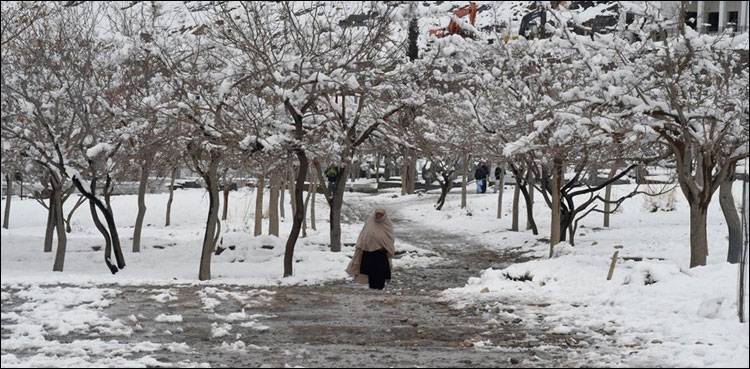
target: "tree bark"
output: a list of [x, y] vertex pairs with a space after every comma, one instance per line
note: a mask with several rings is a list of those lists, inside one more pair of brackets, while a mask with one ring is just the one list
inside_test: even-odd
[[519, 221], [519, 200], [520, 186], [516, 179], [514, 187], [513, 202], [512, 209], [512, 222], [511, 231], [519, 231], [518, 225]]
[[331, 243], [330, 247], [332, 252], [341, 252], [341, 212], [343, 205], [343, 198], [346, 187], [346, 179], [350, 170], [349, 163], [345, 163], [340, 169], [337, 178], [335, 190], [329, 203], [330, 207], [329, 219], [330, 221], [330, 235]]
[[10, 175], [5, 175], [7, 185], [5, 206], [4, 210], [3, 223], [2, 227], [8, 230], [9, 226], [9, 220], [11, 201], [12, 196], [13, 192], [12, 190], [13, 188], [12, 183], [13, 185], [13, 180]]
[[576, 230], [574, 226], [573, 227], [573, 222], [571, 221], [566, 228], [561, 228], [561, 233], [564, 233], [567, 228], [567, 230], [569, 235], [568, 239], [568, 243], [572, 246], [575, 246], [575, 232]]
[[44, 244], [44, 252], [52, 252], [52, 245], [53, 241], [56, 222], [56, 218], [55, 211], [56, 208], [55, 203], [55, 199], [53, 195], [54, 194], [50, 194], [50, 201], [48, 209], [48, 213]]
[[380, 154], [376, 154], [375, 165], [375, 169], [376, 187], [376, 191], [379, 187], [380, 179], [379, 168], [380, 170], [380, 161], [381, 157]]
[[264, 193], [265, 179], [263, 175], [258, 177], [256, 188], [256, 196], [255, 213], [254, 236], [258, 236], [262, 235], [262, 221], [263, 201]]
[[502, 171], [498, 179], [496, 179], [498, 188], [498, 192], [497, 213], [497, 219], [501, 219], [502, 217], [502, 206], [504, 187], [504, 171]]
[[462, 209], [466, 208], [467, 204], [467, 180], [469, 168], [469, 156], [465, 154], [463, 157], [462, 176], [462, 181], [461, 204]]
[[222, 191], [223, 189], [223, 208], [222, 213], [221, 220], [225, 220], [227, 219], [229, 198], [230, 186], [229, 184], [225, 182]]
[[407, 182], [406, 173], [408, 173], [407, 166], [407, 162], [406, 153], [404, 153], [400, 170], [402, 171], [399, 175], [401, 179], [401, 194], [402, 196], [407, 194]]
[[[611, 183], [606, 186], [605, 193], [604, 211], [603, 218], [603, 227], [610, 227], [610, 222], [611, 205], [610, 203], [611, 199], [611, 195], [612, 183]], [[608, 176], [608, 180], [611, 180], [614, 176], [618, 167], [614, 165], [613, 166], [610, 171]]]
[[[296, 190], [294, 171], [292, 166], [292, 170], [290, 172], [290, 176], [288, 182], [288, 189], [290, 196], [290, 201], [292, 212], [293, 215], [296, 211], [296, 203], [294, 200], [294, 194]], [[283, 209], [284, 205], [283, 200], [281, 202], [281, 208]], [[303, 189], [304, 191], [304, 186]]]
[[303, 150], [299, 149], [294, 149], [299, 162], [299, 166], [297, 174], [296, 183], [294, 187], [294, 202], [293, 223], [291, 231], [285, 247], [284, 266], [284, 271], [283, 276], [286, 277], [293, 275], [294, 250], [300, 231], [303, 220], [305, 216], [305, 210], [303, 202], [303, 197], [304, 183], [307, 176], [308, 164], [307, 158]]
[[[530, 169], [527, 173], [527, 186], [528, 196], [525, 196], [526, 200], [527, 215], [527, 219], [526, 230], [534, 230], [536, 227], [533, 215], [534, 194], [533, 177]], [[532, 233], [536, 234], [536, 230]]]
[[[119, 270], [111, 263], [111, 255], [112, 243], [111, 236], [100, 220], [100, 219], [97, 213], [96, 203], [92, 200], [88, 200], [90, 213], [91, 213], [92, 219], [97, 229], [102, 235], [105, 241], [105, 263], [110, 270], [113, 275]], [[95, 196], [96, 180], [94, 179], [91, 186], [92, 192], [92, 196]], [[86, 198], [86, 196], [82, 196], [82, 198]]]
[[551, 224], [550, 249], [550, 258], [553, 256], [554, 246], [560, 242], [561, 236], [561, 224], [561, 196], [560, 192], [562, 179], [562, 160], [555, 158], [553, 165], [553, 181], [551, 191], [552, 189]]
[[415, 150], [409, 148], [409, 168], [408, 166], [409, 174], [409, 179], [408, 186], [407, 190], [408, 194], [415, 194], [415, 189], [417, 178], [417, 155]]
[[[283, 177], [285, 176], [281, 176], [279, 188], [280, 188], [279, 193], [279, 214], [280, 218], [285, 218], [284, 199], [285, 201], [286, 182], [287, 182], [286, 178]], [[290, 202], [293, 202], [293, 199], [290, 199]]]
[[317, 176], [312, 176], [312, 184], [311, 182], [312, 195], [310, 211], [310, 226], [312, 230], [316, 230], [316, 219], [315, 215], [316, 201], [316, 197], [318, 186], [317, 180]]
[[721, 208], [727, 222], [729, 243], [727, 262], [734, 264], [739, 263], [742, 255], [742, 228], [740, 218], [734, 202], [732, 191], [733, 178], [731, 176], [726, 180], [721, 183], [719, 191], [720, 195], [719, 197]]
[[166, 209], [166, 217], [165, 226], [170, 226], [171, 212], [171, 208], [173, 200], [174, 186], [177, 169], [178, 168], [174, 167], [172, 169], [169, 190], [169, 196]]
[[[122, 253], [119, 237], [114, 220], [112, 208], [109, 205], [105, 206], [96, 196], [96, 178], [93, 179], [90, 186], [91, 192], [86, 191], [78, 177], [73, 177], [73, 183], [78, 189], [80, 193], [84, 196], [100, 210], [104, 216], [108, 227], [107, 232], [102, 232], [106, 242], [109, 237], [114, 252], [117, 264], [116, 269], [111, 263], [109, 249], [105, 247], [105, 262], [114, 275], [118, 269], [123, 269], [125, 266], [124, 257]], [[111, 183], [110, 177], [108, 175], [104, 188], [104, 194], [109, 191]], [[95, 211], [92, 214], [92, 218], [96, 224], [98, 220], [98, 216]]]
[[401, 195], [405, 195], [409, 193], [408, 190], [410, 180], [408, 175], [412, 172], [409, 169], [409, 154], [407, 149], [404, 153], [402, 161], [400, 177], [401, 177], [402, 188]]
[[279, 236], [279, 215], [278, 211], [279, 207], [279, 185], [280, 179], [278, 174], [272, 174], [270, 184], [270, 195], [268, 212], [269, 220], [269, 235]]
[[441, 193], [439, 198], [437, 202], [436, 210], [440, 211], [442, 208], [445, 202], [447, 195], [449, 192], [452, 186], [452, 182], [450, 178], [444, 178], [444, 182], [441, 183]]
[[310, 204], [310, 200], [312, 196], [313, 185], [311, 180], [308, 186], [308, 192], [306, 196], [304, 201], [304, 205], [302, 229], [302, 238], [306, 238], [307, 236], [307, 210]]
[[66, 233], [71, 233], [72, 231], [70, 222], [71, 224], [72, 217], [77, 209], [85, 202], [85, 198], [84, 196], [80, 196], [73, 207], [68, 214], [68, 215], [65, 221], [66, 227]]
[[693, 268], [693, 267], [706, 265], [706, 260], [708, 252], [706, 226], [707, 206], [702, 206], [697, 203], [693, 203], [690, 208], [690, 246], [691, 254], [690, 267]]
[[53, 179], [52, 190], [52, 196], [54, 200], [51, 204], [54, 208], [54, 219], [53, 219], [57, 233], [57, 248], [53, 267], [53, 271], [57, 271], [61, 272], [63, 271], [66, 249], [66, 242], [67, 240], [64, 225], [62, 205], [62, 185], [57, 180]]
[[143, 223], [146, 211], [145, 196], [148, 184], [148, 179], [150, 163], [150, 160], [146, 160], [141, 167], [139, 182], [138, 197], [137, 201], [138, 203], [138, 208], [133, 237], [132, 252], [140, 252], [140, 246]]
[[213, 160], [210, 161], [208, 170], [204, 177], [209, 195], [209, 210], [206, 223], [206, 227], [203, 241], [201, 259], [199, 269], [199, 280], [203, 281], [211, 279], [211, 257], [214, 251], [217, 226], [219, 219], [218, 215], [219, 201], [218, 176], [217, 171], [217, 163]]
[[533, 214], [533, 200], [532, 195], [528, 192], [527, 188], [520, 184], [519, 189], [524, 199], [525, 206], [526, 210], [527, 229], [530, 229], [534, 235], [538, 235], [538, 229], [535, 222]]

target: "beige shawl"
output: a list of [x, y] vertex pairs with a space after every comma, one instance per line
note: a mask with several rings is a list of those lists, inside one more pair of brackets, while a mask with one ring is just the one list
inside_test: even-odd
[[[361, 275], [360, 270], [363, 253], [365, 251], [372, 252], [385, 248], [390, 260], [395, 254], [394, 237], [393, 226], [384, 209], [380, 208], [370, 215], [357, 240], [355, 252], [346, 270], [348, 274], [355, 278], [359, 283], [367, 283], [366, 275]], [[374, 214], [379, 212], [383, 213], [383, 217], [378, 220]]]

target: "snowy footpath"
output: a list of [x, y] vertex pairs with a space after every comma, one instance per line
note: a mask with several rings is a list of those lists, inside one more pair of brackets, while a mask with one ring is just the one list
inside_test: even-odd
[[[100, 242], [83, 212], [74, 218], [65, 273], [51, 273], [52, 255], [42, 253], [43, 209], [29, 201], [14, 203], [20, 215], [2, 235], [2, 366], [130, 366], [134, 367], [297, 366], [309, 367], [410, 366], [470, 367], [547, 366], [748, 366], [748, 327], [733, 316], [736, 267], [720, 262], [724, 248], [711, 248], [711, 266], [691, 270], [685, 266], [687, 217], [678, 199], [676, 211], [649, 213], [637, 198], [612, 220], [612, 229], [603, 230], [585, 222], [575, 247], [561, 246], [557, 258], [545, 259], [548, 212], [538, 200], [535, 207], [541, 235], [509, 231], [510, 217], [495, 219], [496, 196], [470, 194], [468, 210], [458, 208], [459, 194], [451, 194], [442, 213], [432, 209], [436, 194], [397, 196], [392, 192], [370, 195], [347, 193], [344, 211], [343, 242], [352, 244], [366, 215], [376, 206], [385, 206], [394, 221], [399, 253], [394, 261], [393, 282], [383, 291], [374, 291], [348, 282], [343, 271], [353, 251], [351, 245], [335, 255], [327, 251], [327, 208], [322, 200], [318, 207], [318, 228], [297, 246], [294, 278], [280, 279], [283, 239], [248, 236], [254, 196], [251, 192], [233, 192], [224, 244], [236, 246], [213, 258], [213, 280], [199, 283], [196, 279], [200, 245], [199, 227], [207, 201], [201, 190], [178, 191], [173, 228], [155, 226], [163, 215], [163, 195], [150, 195], [142, 253], [132, 254], [128, 237], [122, 236], [128, 268], [113, 277], [106, 272], [100, 251], [92, 250]], [[621, 254], [645, 258], [618, 262], [613, 281], [605, 281], [608, 259], [617, 244]], [[720, 213], [709, 213], [709, 242], [718, 245], [723, 240]], [[133, 224], [129, 197], [114, 198], [122, 213], [117, 224]], [[287, 231], [291, 222], [283, 222], [280, 234]], [[508, 193], [504, 202], [508, 211], [511, 199]], [[121, 234], [127, 235], [133, 228], [123, 227]]]

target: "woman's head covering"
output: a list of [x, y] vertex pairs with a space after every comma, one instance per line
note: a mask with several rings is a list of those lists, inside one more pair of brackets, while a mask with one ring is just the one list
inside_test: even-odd
[[[387, 214], [386, 210], [382, 208], [378, 208], [370, 215], [357, 240], [356, 247], [368, 252], [384, 249], [392, 256], [395, 254], [393, 225]], [[379, 218], [375, 215], [379, 213], [384, 214]]]
[[[389, 257], [393, 257], [395, 253], [393, 225], [391, 221], [388, 217], [385, 209], [381, 208], [377, 208], [369, 217], [358, 237], [356, 244], [355, 254], [347, 269], [350, 275], [356, 277], [359, 273], [359, 269], [361, 262], [362, 251], [373, 252], [381, 249], [385, 249]], [[379, 219], [375, 216], [378, 212], [384, 215]]]

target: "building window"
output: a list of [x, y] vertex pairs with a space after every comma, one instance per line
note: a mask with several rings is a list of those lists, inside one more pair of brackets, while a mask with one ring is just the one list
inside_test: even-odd
[[739, 12], [735, 11], [730, 11], [729, 13], [728, 11], [728, 16], [726, 28], [731, 28], [735, 30], [738, 30], [739, 20]]
[[719, 23], [719, 13], [717, 12], [710, 12], [712, 13], [708, 13], [708, 23], [710, 24], [707, 30], [709, 32], [718, 32], [719, 28], [718, 29]]

